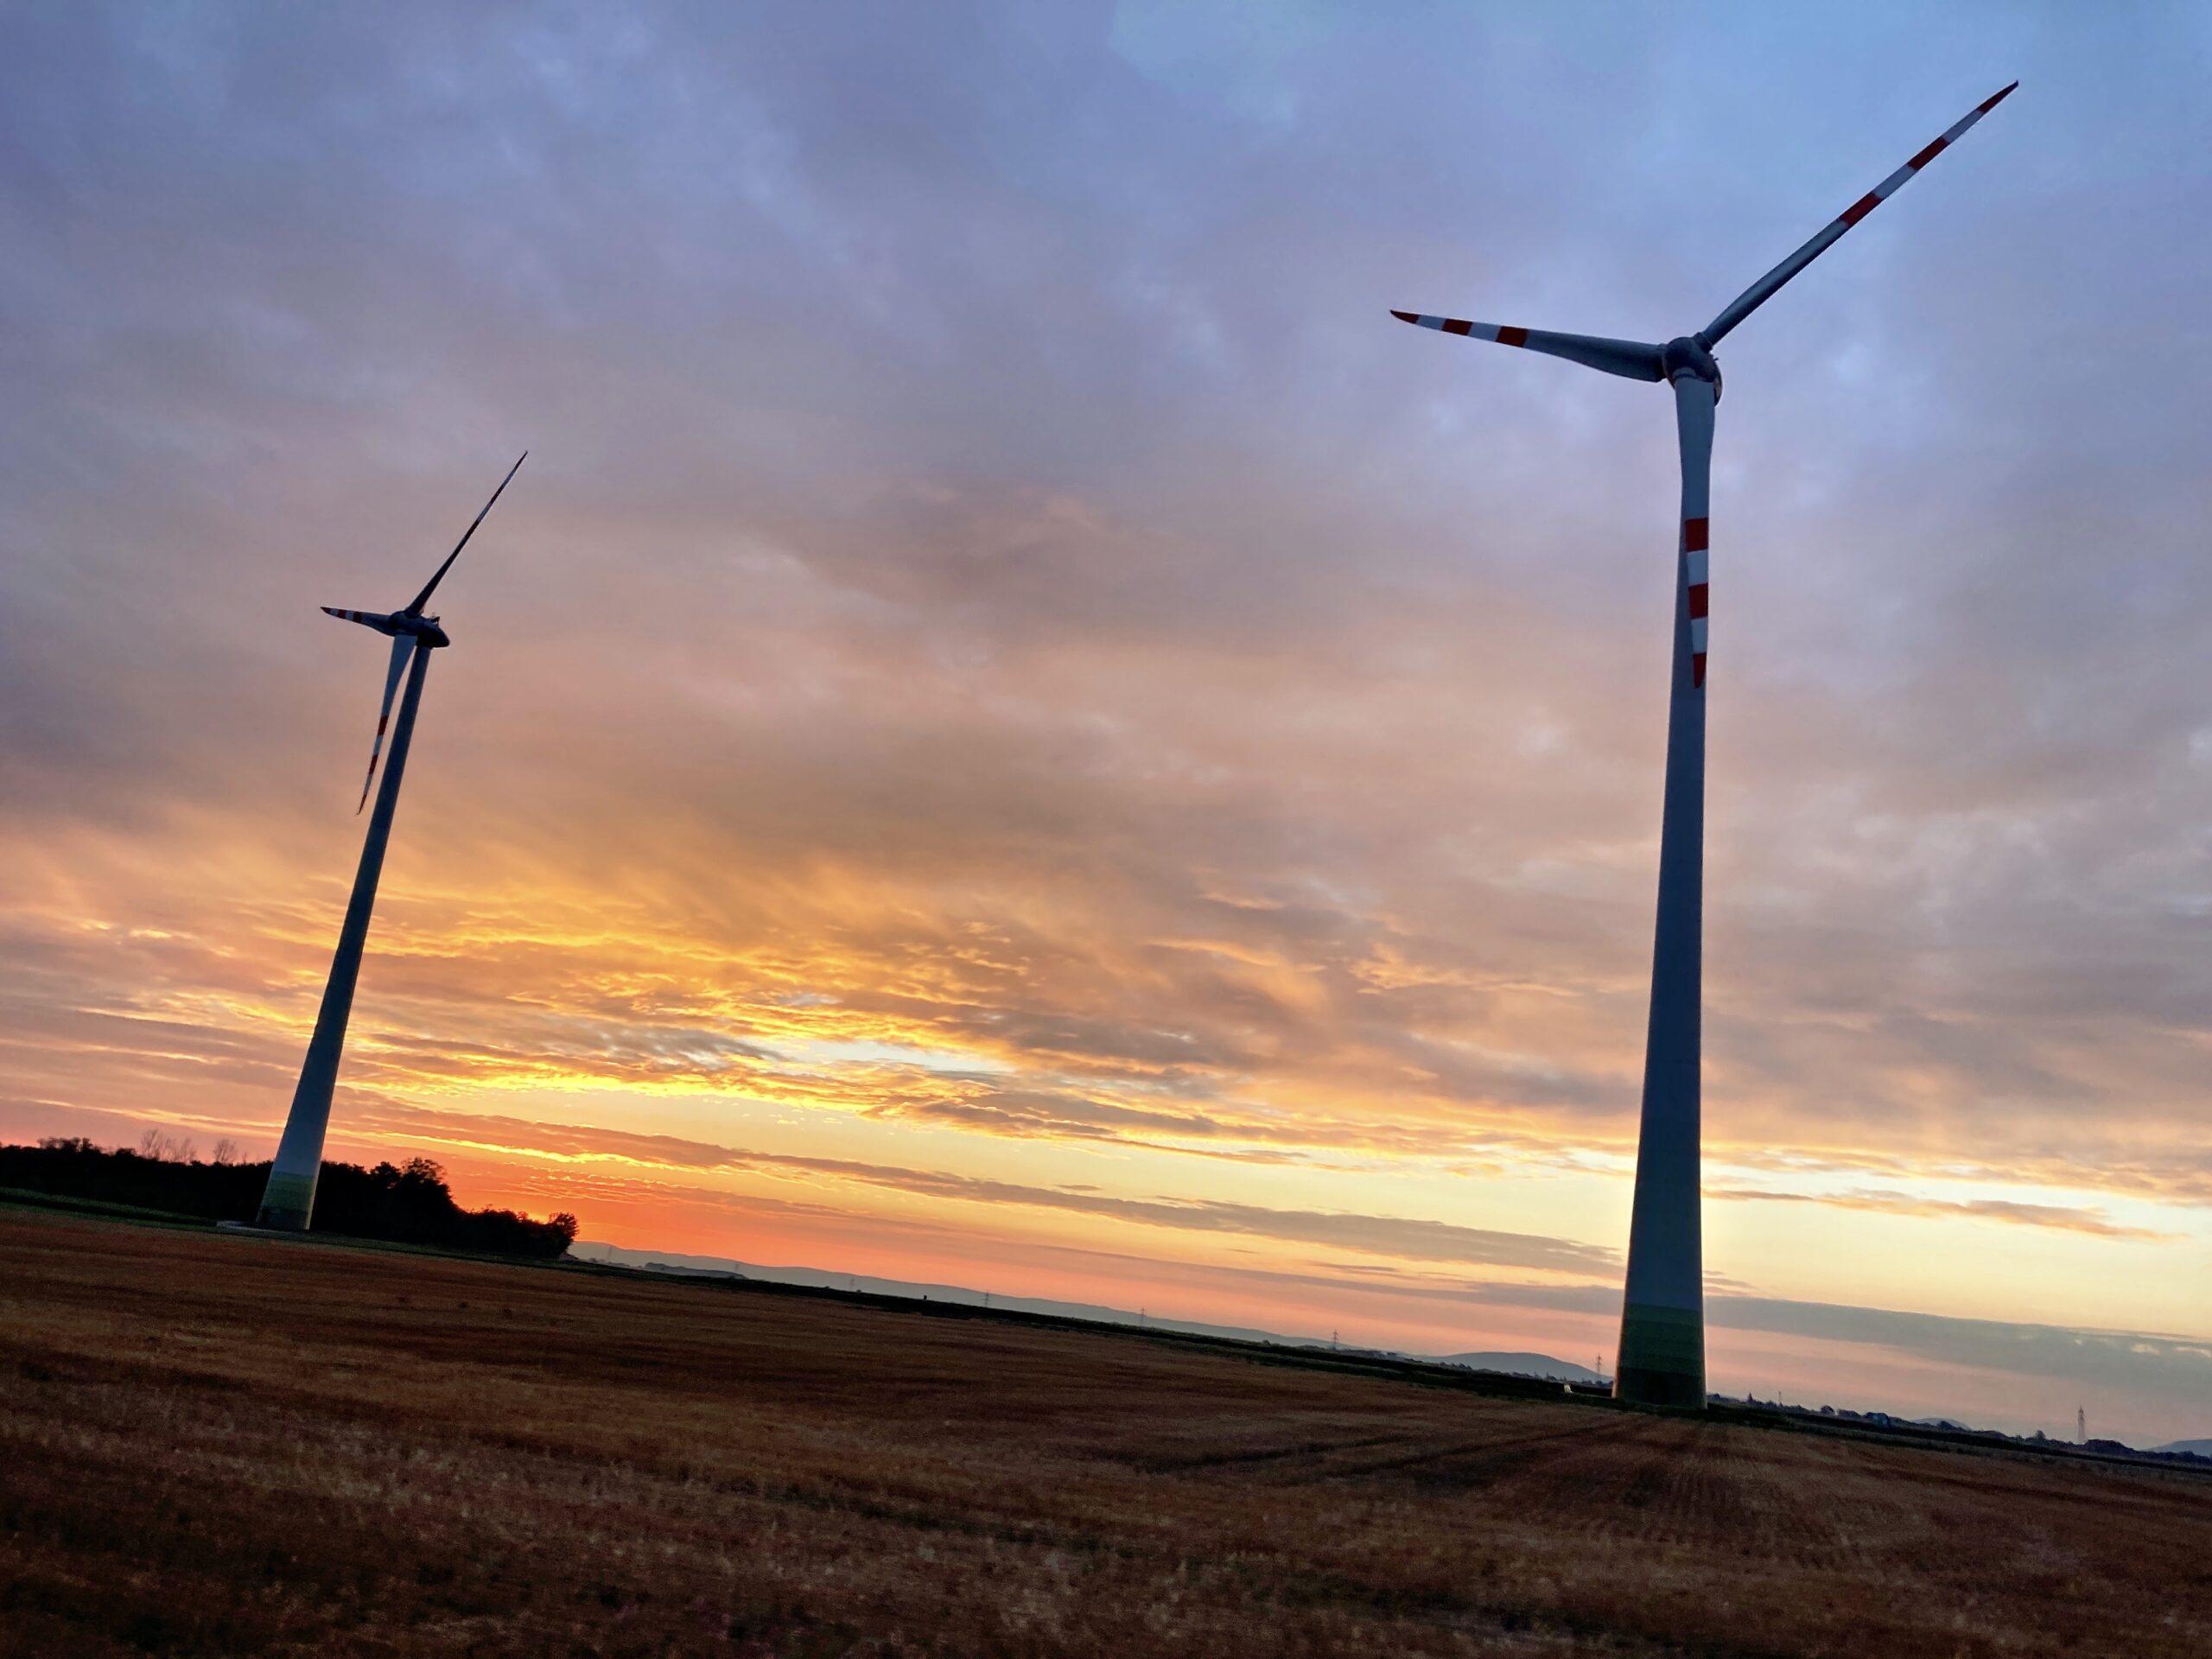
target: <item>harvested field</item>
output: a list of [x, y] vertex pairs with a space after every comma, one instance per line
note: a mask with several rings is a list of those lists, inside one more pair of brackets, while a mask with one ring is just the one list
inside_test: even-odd
[[2011, 1457], [1928, 1451], [1465, 1393], [1255, 1362], [1138, 1336], [1044, 1330], [796, 1297], [0, 1211], [0, 1648], [13, 1653], [1022, 1654], [1258, 1656], [1314, 1654], [2203, 1655], [2212, 1650], [2212, 1482]]

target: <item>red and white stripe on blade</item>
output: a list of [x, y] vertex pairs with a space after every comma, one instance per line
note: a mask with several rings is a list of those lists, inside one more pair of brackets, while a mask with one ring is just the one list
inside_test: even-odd
[[1985, 100], [1976, 109], [1929, 143], [1881, 183], [1842, 213], [1837, 222], [1846, 229], [1856, 224], [1943, 150], [1957, 140], [2017, 86], [2016, 81]]
[[375, 775], [398, 685], [416, 642], [412, 636], [400, 635], [394, 637], [385, 685], [371, 757], [357, 815], [364, 807]]
[[1645, 342], [1555, 333], [1510, 325], [1497, 325], [1393, 309], [1390, 315], [1407, 323], [1459, 336], [1520, 347], [1557, 357], [1624, 378], [1656, 382], [1664, 378], [1662, 347]]
[[1986, 99], [1973, 111], [1921, 150], [1735, 300], [1701, 332], [1708, 347], [1713, 346], [1775, 292], [1958, 139], [2018, 86], [2017, 80]]
[[1461, 336], [1515, 346], [1526, 346], [1529, 330], [1520, 327], [1495, 325], [1393, 309], [1392, 315], [1408, 323]]

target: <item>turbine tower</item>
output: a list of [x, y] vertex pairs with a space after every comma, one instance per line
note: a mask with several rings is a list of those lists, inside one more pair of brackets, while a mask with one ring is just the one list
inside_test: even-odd
[[526, 457], [524, 451], [423, 590], [401, 611], [381, 614], [323, 606], [326, 613], [374, 629], [392, 640], [382, 706], [358, 813], [366, 804], [403, 671], [408, 676], [391, 755], [376, 800], [332, 966], [292, 1103], [257, 1217], [257, 1227], [302, 1232], [309, 1227], [333, 1095], [376, 892], [431, 651], [451, 643], [435, 616], [424, 616], [423, 608]]
[[1701, 330], [1662, 345], [1554, 333], [1397, 310], [1391, 315], [1418, 327], [1542, 353], [1626, 378], [1671, 384], [1675, 403], [1681, 477], [1672, 664], [1654, 954], [1638, 1152], [1622, 1325], [1613, 1388], [1616, 1397], [1644, 1403], [1701, 1408], [1706, 1398], [1700, 1189], [1702, 860], [1708, 625], [1709, 467], [1721, 377], [1713, 348], [1758, 307], [2004, 99], [2017, 80], [1980, 105], [1735, 299]]

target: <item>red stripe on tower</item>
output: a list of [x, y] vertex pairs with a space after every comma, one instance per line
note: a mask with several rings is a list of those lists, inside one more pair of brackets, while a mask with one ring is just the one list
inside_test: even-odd
[[1686, 518], [1683, 522], [1683, 544], [1685, 551], [1700, 551], [1707, 550], [1709, 521], [1706, 517]]
[[1687, 591], [1688, 614], [1693, 619], [1705, 619], [1707, 615], [1709, 585], [1705, 582], [1690, 585]]
[[1529, 331], [1525, 327], [1512, 326], [1501, 326], [1497, 331], [1497, 343], [1515, 346], [1526, 346]]
[[1700, 652], [1693, 654], [1693, 683], [1694, 688], [1703, 688], [1706, 677], [1706, 653]]

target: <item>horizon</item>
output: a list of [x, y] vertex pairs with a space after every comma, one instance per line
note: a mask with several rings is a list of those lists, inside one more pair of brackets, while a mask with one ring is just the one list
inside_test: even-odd
[[0, 1138], [167, 1131], [275, 1147], [358, 852], [383, 645], [317, 609], [404, 604], [520, 450], [532, 457], [454, 569], [330, 1126], [329, 1159], [435, 1158], [465, 1204], [575, 1212], [591, 1242], [983, 1288], [1430, 1353], [1613, 1354], [1628, 1229], [1657, 839], [1675, 487], [1665, 391], [1402, 326], [1393, 308], [1657, 340], [1689, 329], [1998, 86], [2023, 82], [2000, 111], [1726, 340], [1716, 471], [1703, 1207], [1712, 1389], [1987, 1423], [2156, 1443], [2212, 1435], [2212, 723], [2201, 667], [2212, 655], [2211, 485], [2190, 433], [2212, 362], [2193, 276], [2212, 255], [2211, 31], [2181, 6], [2083, 20], [2001, 6], [1588, 16], [1128, 6], [537, 18], [67, 7], [0, 16], [0, 296], [19, 393], [1, 413]]
[[[973, 1286], [866, 1277], [798, 1263], [757, 1263], [728, 1257], [667, 1253], [608, 1245], [579, 1236], [570, 1252], [577, 1260], [608, 1267], [733, 1273], [736, 1276], [833, 1291], [846, 1288], [856, 1294], [932, 1300], [927, 1293], [945, 1291], [976, 1299], [968, 1305], [988, 1310], [1025, 1312], [1049, 1311], [1062, 1316], [1096, 1317], [1135, 1329], [1161, 1328], [1217, 1334], [1233, 1339], [1283, 1343], [1294, 1346], [1325, 1346], [1390, 1357], [1447, 1363], [1477, 1358], [1543, 1360], [1599, 1382], [1610, 1381], [1611, 1365], [1586, 1366], [1565, 1355], [1525, 1351], [1472, 1350], [1446, 1354], [1370, 1347], [1339, 1339], [1341, 1336], [1226, 1326], [1096, 1303], [1077, 1303], [1036, 1297], [1007, 1296]], [[1932, 1416], [1903, 1421], [1999, 1432], [2025, 1438], [2040, 1432], [2061, 1444], [2078, 1444], [2038, 1423], [1967, 1422]], [[1777, 1394], [1764, 1401], [1796, 1410], [1887, 1413], [1887, 1404], [1823, 1398], [1784, 1401]], [[1759, 1402], [1755, 1385], [1737, 1395], [1713, 1397]], [[2164, 1443], [2130, 1449], [2160, 1451]], [[2183, 1437], [2202, 1444], [2208, 1437]], [[1541, 1371], [1509, 1374], [1546, 1376]]]

